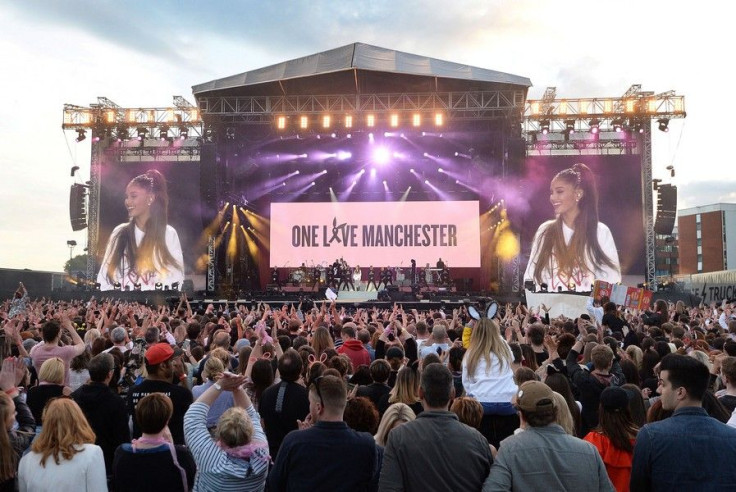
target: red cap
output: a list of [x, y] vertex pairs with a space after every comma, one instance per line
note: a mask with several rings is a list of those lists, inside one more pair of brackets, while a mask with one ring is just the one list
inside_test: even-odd
[[151, 346], [147, 349], [145, 354], [146, 362], [150, 365], [157, 365], [170, 359], [174, 355], [174, 351], [172, 347], [167, 343], [158, 343]]

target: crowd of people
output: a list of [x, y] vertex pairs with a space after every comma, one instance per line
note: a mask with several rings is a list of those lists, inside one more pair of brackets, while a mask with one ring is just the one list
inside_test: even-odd
[[417, 311], [400, 307], [347, 309], [330, 302], [308, 307], [231, 304], [192, 306], [184, 295], [177, 306], [151, 306], [109, 298], [75, 302], [32, 299], [21, 289], [0, 308], [7, 353], [0, 372], [0, 417], [6, 428], [0, 435], [0, 491], [157, 490], [347, 490], [726, 490], [736, 485], [736, 472], [728, 465], [736, 456], [736, 307], [728, 303], [690, 308], [657, 300], [652, 311], [625, 310], [603, 299], [575, 319], [549, 317], [549, 307], [514, 305]]

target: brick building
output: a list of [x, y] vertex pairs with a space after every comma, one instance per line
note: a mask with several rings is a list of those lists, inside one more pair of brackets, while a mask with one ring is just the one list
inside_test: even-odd
[[704, 273], [732, 269], [736, 269], [736, 204], [724, 203], [715, 204], [679, 210], [677, 223], [678, 233], [679, 259], [679, 273], [684, 274]]

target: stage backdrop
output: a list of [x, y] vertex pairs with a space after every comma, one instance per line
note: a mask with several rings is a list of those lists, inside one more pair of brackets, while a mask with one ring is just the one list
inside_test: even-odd
[[599, 195], [599, 220], [608, 226], [612, 234], [619, 257], [622, 275], [643, 275], [645, 268], [645, 247], [642, 208], [641, 164], [639, 155], [586, 155], [582, 156], [528, 156], [525, 163], [525, 172], [517, 195], [506, 197], [507, 204], [515, 219], [514, 224], [521, 236], [522, 255], [521, 262], [522, 274], [527, 264], [535, 232], [541, 223], [554, 218], [553, 208], [549, 199], [550, 182], [558, 172], [579, 162], [588, 166], [596, 176]]
[[428, 263], [434, 266], [440, 257], [450, 267], [480, 267], [479, 201], [444, 201], [400, 202], [351, 202], [271, 203], [270, 252], [270, 267], [279, 267], [331, 263], [338, 258], [344, 258], [348, 264], [366, 266], [407, 266], [413, 258], [420, 267]]
[[168, 223], [177, 230], [182, 248], [185, 266], [185, 278], [193, 280], [195, 290], [204, 290], [204, 272], [196, 270], [197, 259], [207, 251], [201, 239], [202, 231], [200, 213], [200, 177], [199, 162], [182, 161], [178, 162], [122, 162], [107, 161], [102, 167], [100, 203], [97, 267], [101, 264], [110, 234], [117, 225], [129, 221], [124, 202], [125, 198], [125, 188], [131, 179], [151, 169], [159, 170], [167, 180], [169, 198]]

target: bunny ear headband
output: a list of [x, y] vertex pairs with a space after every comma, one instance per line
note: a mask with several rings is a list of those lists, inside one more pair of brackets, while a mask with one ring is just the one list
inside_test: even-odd
[[[498, 305], [496, 302], [492, 302], [488, 307], [485, 313], [485, 318], [492, 319], [496, 314], [498, 309]], [[478, 311], [475, 306], [468, 306], [468, 312], [472, 318], [479, 321], [484, 315]]]

